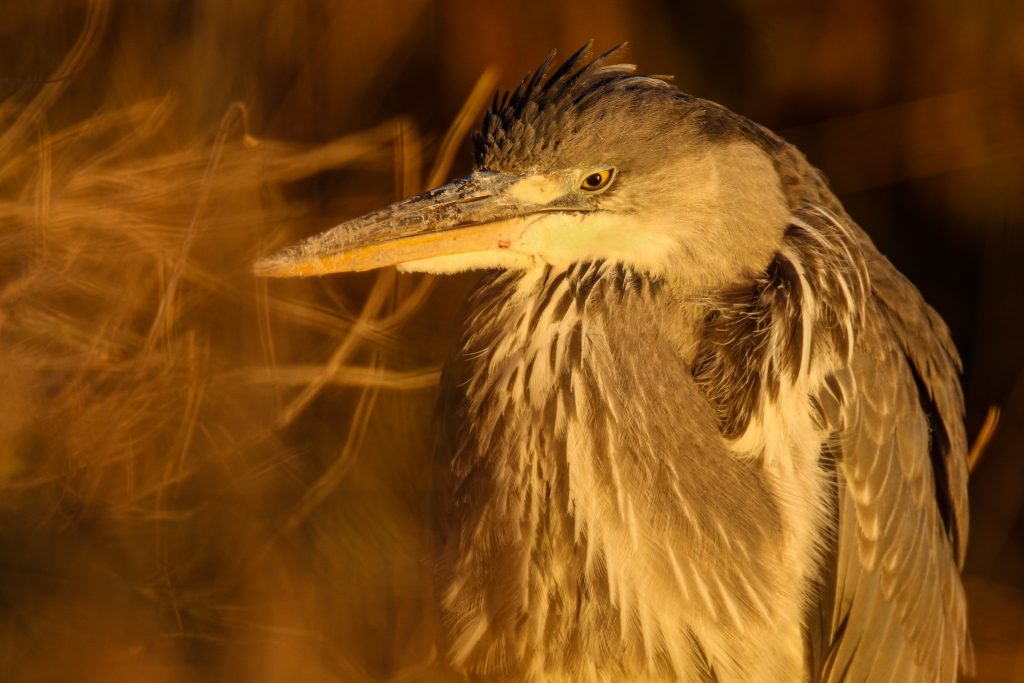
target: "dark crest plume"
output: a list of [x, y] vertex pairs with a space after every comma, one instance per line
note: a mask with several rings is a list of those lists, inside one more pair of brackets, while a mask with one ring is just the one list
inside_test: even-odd
[[496, 92], [491, 107], [484, 117], [481, 130], [473, 134], [475, 166], [479, 169], [514, 171], [528, 170], [541, 165], [557, 154], [562, 141], [579, 133], [580, 114], [613, 92], [632, 94], [636, 103], [657, 92], [682, 105], [679, 114], [691, 117], [697, 132], [710, 140], [742, 136], [754, 142], [771, 154], [777, 154], [785, 145], [782, 140], [766, 129], [718, 104], [683, 93], [668, 82], [672, 77], [637, 74], [634, 64], [605, 64], [609, 59], [626, 47], [626, 43], [619, 44], [587, 62], [592, 41], [588, 41], [549, 75], [556, 54], [553, 50], [537, 70], [523, 78], [514, 91]]
[[473, 135], [475, 165], [480, 168], [508, 167], [518, 165], [529, 165], [531, 159], [542, 158], [557, 147], [569, 119], [595, 95], [615, 85], [636, 85], [643, 83], [646, 87], [671, 88], [663, 78], [637, 75], [635, 64], [604, 65], [608, 58], [622, 50], [627, 43], [620, 44], [587, 62], [592, 41], [588, 41], [548, 76], [557, 54], [553, 50], [537, 70], [523, 79], [514, 91], [496, 92], [491, 107], [484, 117], [481, 130]]

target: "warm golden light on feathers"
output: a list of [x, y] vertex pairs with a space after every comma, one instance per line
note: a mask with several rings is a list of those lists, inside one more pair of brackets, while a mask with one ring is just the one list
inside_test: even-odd
[[586, 62], [586, 46], [553, 71], [550, 58], [512, 94], [496, 100], [475, 143], [477, 166], [471, 175], [308, 239], [256, 265], [267, 274], [360, 269], [375, 263], [444, 272], [475, 268], [492, 269], [470, 300], [471, 312], [458, 348], [441, 378], [442, 445], [437, 454], [443, 546], [436, 552], [438, 597], [448, 627], [440, 646], [453, 671], [487, 680], [586, 681], [954, 680], [972, 667], [960, 570], [967, 536], [967, 464], [957, 354], [940, 319], [853, 222], [802, 155], [771, 132], [715, 104], [678, 92], [661, 80], [637, 75], [631, 65], [606, 65], [610, 52]]
[[[673, 88], [614, 61], [675, 73], [675, 84], [771, 125], [825, 171], [846, 208], [949, 323], [963, 357], [972, 463], [970, 549], [963, 571], [980, 683], [1019, 679], [1024, 580], [1020, 565], [1020, 356], [1024, 206], [1024, 63], [1017, 59], [1023, 4], [967, 3], [953, 15], [929, 1], [821, 4], [811, 14], [735, 0], [689, 9], [672, 0], [544, 3], [279, 1], [139, 3], [38, 1], [5, 3], [0, 32], [0, 681], [455, 683], [455, 667], [508, 672], [507, 680], [568, 678], [658, 680], [676, 673], [771, 679], [741, 668], [746, 660], [774, 670], [795, 662], [791, 646], [721, 664], [730, 647], [802, 642], [813, 680], [910, 680], [929, 652], [960, 653], [956, 583], [931, 558], [962, 557], [967, 525], [959, 473], [935, 465], [963, 444], [944, 328], [858, 231], [800, 156], [757, 127], [695, 100], [664, 110]], [[265, 264], [285, 275], [399, 265], [340, 277], [254, 278], [252, 263], [339, 224], [473, 173], [472, 163], [508, 180], [505, 205], [551, 209], [500, 228], [473, 215], [480, 204], [416, 215], [361, 252], [362, 230], [336, 233], [331, 255]], [[634, 47], [603, 62], [624, 91], [581, 100], [502, 93], [554, 46], [571, 49], [591, 35], [604, 47], [628, 38]], [[803, 596], [839, 595], [838, 608], [795, 634], [793, 605]], [[810, 593], [793, 575], [800, 559], [838, 568]], [[835, 520], [801, 514], [829, 491], [847, 492]], [[813, 446], [824, 429], [835, 470], [816, 468]], [[611, 181], [595, 193], [583, 190], [588, 177], [614, 168]], [[698, 614], [704, 623], [680, 641], [672, 627]], [[446, 213], [452, 231], [442, 238], [421, 229]], [[856, 542], [830, 546], [815, 524]], [[919, 634], [916, 660], [898, 635]], [[685, 111], [686, 126], [670, 125], [669, 111]], [[597, 100], [627, 107], [626, 122]], [[800, 392], [823, 384], [799, 411]], [[449, 457], [431, 460], [438, 438]], [[546, 101], [555, 116], [532, 118]]]

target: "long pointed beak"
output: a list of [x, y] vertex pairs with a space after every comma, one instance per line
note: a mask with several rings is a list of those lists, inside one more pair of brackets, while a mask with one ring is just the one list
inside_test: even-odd
[[528, 224], [527, 217], [542, 212], [588, 210], [557, 175], [525, 176], [478, 172], [430, 191], [339, 225], [258, 261], [253, 268], [255, 275], [274, 277], [301, 277], [340, 272], [362, 271], [442, 256], [505, 249], [518, 241]]

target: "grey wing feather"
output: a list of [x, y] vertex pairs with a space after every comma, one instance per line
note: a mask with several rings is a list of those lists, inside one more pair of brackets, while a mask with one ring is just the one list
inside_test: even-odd
[[838, 534], [834, 544], [835, 567], [831, 592], [826, 585], [822, 597], [831, 619], [830, 643], [819, 671], [821, 681], [956, 681], [958, 668], [970, 669], [970, 647], [966, 633], [965, 599], [959, 573], [966, 537], [966, 447], [962, 418], [962, 397], [958, 379], [959, 362], [945, 327], [912, 286], [869, 244], [865, 244], [875, 297], [851, 363], [836, 375], [820, 400], [835, 431]]
[[924, 394], [922, 399], [934, 423], [930, 425], [933, 433], [932, 454], [938, 483], [942, 485], [939, 503], [949, 508], [942, 510], [956, 554], [958, 565], [962, 567], [965, 554], [969, 521], [967, 498], [968, 471], [967, 460], [967, 443], [963, 418], [963, 397], [958, 375], [961, 369], [961, 363], [946, 326], [936, 312], [922, 300], [916, 289], [882, 255], [869, 261], [870, 274], [880, 307], [900, 348], [906, 356]]

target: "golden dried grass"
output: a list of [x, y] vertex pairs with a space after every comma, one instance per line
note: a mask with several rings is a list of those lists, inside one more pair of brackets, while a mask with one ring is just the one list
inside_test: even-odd
[[[402, 465], [395, 444], [418, 457], [430, 453], [423, 426], [439, 367], [408, 359], [397, 331], [423, 306], [435, 283], [430, 277], [400, 282], [391, 271], [329, 284], [256, 281], [248, 272], [256, 256], [311, 231], [315, 209], [294, 186], [310, 178], [349, 167], [393, 174], [399, 195], [419, 191], [424, 142], [412, 121], [397, 120], [317, 145], [254, 137], [243, 104], [231, 105], [212, 135], [183, 139], [174, 122], [178, 100], [173, 94], [98, 110], [53, 131], [46, 115], [100, 36], [109, 5], [90, 3], [81, 37], [49, 82], [25, 101], [4, 103], [5, 131], [0, 137], [0, 549], [4, 605], [0, 609], [0, 678], [7, 680], [320, 680], [374, 680], [394, 674], [419, 677], [430, 656], [429, 572], [423, 541], [428, 495], [426, 458]], [[449, 174], [454, 151], [496, 83], [493, 70], [482, 76], [437, 150], [427, 181], [435, 185]], [[418, 493], [387, 492], [370, 466], [348, 481], [360, 451], [383, 455]], [[387, 189], [367, 201], [390, 201]]]
[[[674, 3], [612, 1], [598, 8], [571, 2], [280, 1], [135, 3], [38, 0], [4, 5], [0, 39], [0, 680], [422, 680], [432, 626], [426, 598], [431, 388], [468, 281], [356, 276], [309, 282], [258, 282], [247, 274], [252, 257], [426, 185], [425, 158], [444, 160], [456, 149], [381, 104], [391, 91], [422, 120], [443, 120], [484, 63], [498, 61], [517, 77], [553, 46], [569, 51], [589, 37], [606, 46], [628, 39], [641, 66], [675, 73], [682, 88], [722, 101], [764, 122], [794, 126], [783, 131], [825, 169], [851, 209], [928, 294], [964, 344], [972, 434], [993, 401], [1003, 408], [1000, 426], [973, 476], [969, 589], [980, 680], [1021, 680], [1020, 486], [1017, 358], [1021, 205], [1021, 12], [1013, 2], [978, 2], [953, 15], [930, 3], [846, 2], [794, 14], [768, 3], [726, 2], [693, 14]], [[243, 108], [228, 107], [233, 98], [247, 102], [254, 132], [247, 140]], [[741, 36], [723, 51], [719, 35]]]

